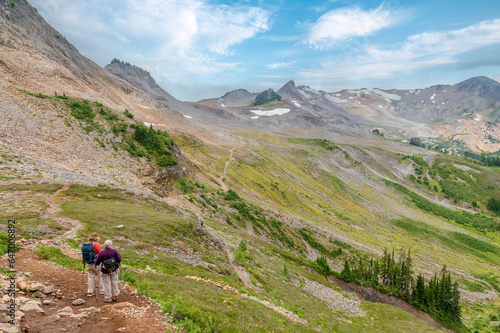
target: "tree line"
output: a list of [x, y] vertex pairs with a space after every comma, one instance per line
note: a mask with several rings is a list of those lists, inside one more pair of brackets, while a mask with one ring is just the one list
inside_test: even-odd
[[369, 284], [375, 289], [404, 299], [418, 309], [428, 313], [445, 324], [464, 327], [461, 320], [460, 295], [457, 282], [452, 282], [451, 275], [444, 265], [439, 275], [437, 272], [427, 283], [421, 273], [415, 281], [412, 266], [412, 260], [410, 250], [406, 251], [402, 249], [397, 259], [394, 250], [390, 252], [385, 249], [382, 259], [368, 260], [361, 257], [354, 259], [345, 259], [344, 267], [338, 277], [348, 282], [353, 282], [361, 284]]

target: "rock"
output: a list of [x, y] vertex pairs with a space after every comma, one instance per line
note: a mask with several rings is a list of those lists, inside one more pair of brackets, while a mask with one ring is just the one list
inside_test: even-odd
[[27, 287], [27, 285], [25, 281], [21, 280], [17, 282], [17, 286], [20, 290], [25, 291]]
[[93, 305], [92, 307], [84, 308], [77, 310], [80, 312], [88, 312], [92, 311], [96, 309]]
[[61, 318], [61, 316], [56, 313], [57, 314], [54, 314], [47, 318], [49, 321], [56, 322], [60, 320]]
[[26, 312], [34, 312], [38, 313], [45, 314], [45, 312], [40, 306], [40, 305], [33, 301], [30, 301], [25, 304], [20, 306], [19, 309], [20, 310]]
[[127, 328], [125, 327], [120, 327], [122, 328], [118, 328], [117, 331], [122, 332], [127, 330]]
[[15, 317], [19, 319], [19, 320], [25, 316], [26, 315], [22, 312], [18, 310], [15, 312]]
[[11, 333], [17, 333], [21, 332], [20, 330], [17, 326], [6, 323], [0, 323], [0, 332]]
[[123, 229], [126, 227], [124, 225], [120, 225], [115, 227], [118, 229]]
[[122, 303], [117, 303], [112, 306], [112, 308], [116, 310], [120, 310], [126, 308], [134, 308], [137, 306], [129, 302], [120, 302]]
[[39, 291], [35, 292], [31, 295], [31, 296], [35, 298], [46, 298], [46, 296], [44, 294]]
[[1, 300], [2, 303], [9, 303], [11, 298], [9, 296], [5, 295], [4, 295]]
[[[39, 290], [45, 287], [44, 285], [39, 283], [34, 283], [36, 284], [29, 285], [27, 289], [32, 292], [38, 291]], [[20, 287], [19, 289], [21, 289]]]
[[66, 307], [56, 312], [56, 314], [57, 314], [62, 317], [71, 316], [73, 315], [73, 311], [71, 307], [69, 306]]
[[141, 260], [139, 259], [134, 260], [137, 262], [141, 262]]
[[50, 306], [53, 302], [53, 300], [45, 300], [41, 303], [46, 306]]
[[103, 317], [99, 319], [102, 321], [110, 321], [113, 319], [108, 317], [107, 317]]
[[52, 286], [47, 286], [45, 287], [40, 291], [44, 294], [50, 294], [56, 292], [55, 288]]
[[82, 299], [77, 299], [71, 303], [73, 304], [71, 305], [75, 306], [79, 306], [84, 304], [86, 302]]

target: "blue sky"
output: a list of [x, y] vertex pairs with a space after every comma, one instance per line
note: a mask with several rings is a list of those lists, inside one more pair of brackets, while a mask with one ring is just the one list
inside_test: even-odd
[[354, 1], [349, 0], [301, 1], [282, 1], [136, 0], [29, 0], [46, 20], [80, 50], [82, 54], [104, 67], [114, 58], [129, 62], [149, 71], [164, 89], [179, 99], [193, 101], [222, 95], [240, 87], [256, 93], [269, 88], [278, 89], [291, 78], [299, 85], [305, 85], [330, 92], [355, 88], [421, 88], [440, 83], [452, 84], [480, 74], [500, 81], [500, 0], [462, 1], [458, 0]]

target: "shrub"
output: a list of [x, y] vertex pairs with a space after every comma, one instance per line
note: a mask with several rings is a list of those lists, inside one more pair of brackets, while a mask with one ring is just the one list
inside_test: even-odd
[[13, 2], [11, 2], [10, 5], [12, 8], [15, 8], [16, 4]]
[[162, 156], [158, 158], [156, 162], [161, 167], [165, 167], [172, 166], [177, 164], [177, 161], [171, 156]]
[[95, 114], [94, 114], [90, 105], [84, 101], [83, 103], [77, 102], [79, 101], [75, 101], [70, 104], [71, 113], [75, 118], [85, 120], [89, 120], [93, 118], [94, 118]]
[[240, 199], [239, 195], [234, 191], [230, 189], [224, 195], [224, 200], [231, 201], [239, 201]]
[[125, 116], [131, 119], [135, 118], [134, 117], [134, 115], [130, 113], [128, 109], [125, 109], [124, 114]]

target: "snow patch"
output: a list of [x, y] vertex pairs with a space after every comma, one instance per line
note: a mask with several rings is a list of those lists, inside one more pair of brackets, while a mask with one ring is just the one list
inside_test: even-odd
[[474, 118], [475, 121], [480, 121], [481, 119], [480, 115], [478, 115], [476, 114]]
[[383, 106], [382, 105], [378, 105], [379, 108], [383, 108]]
[[301, 107], [299, 103], [297, 101], [293, 100], [291, 102], [295, 107], [300, 108]]
[[311, 96], [307, 94], [307, 93], [300, 89], [299, 90], [298, 89], [299, 93], [307, 99], [311, 99]]
[[257, 119], [260, 117], [256, 116], [251, 116], [251, 119]]
[[377, 94], [385, 98], [385, 99], [392, 100], [400, 100], [401, 98], [401, 96], [394, 94], [387, 93], [382, 91], [378, 89], [373, 89], [372, 92]]
[[265, 116], [282, 115], [287, 113], [291, 110], [287, 108], [276, 108], [278, 109], [263, 111], [265, 110], [250, 110], [250, 112], [252, 112], [260, 116]]
[[220, 103], [221, 107], [225, 107], [226, 106], [222, 103]]
[[147, 109], [150, 109], [150, 107], [145, 106], [138, 104], [137, 104], [139, 107]]
[[153, 124], [152, 123], [143, 122], [146, 127], [149, 127]]
[[187, 115], [183, 115], [185, 118], [192, 119], [192, 117]]
[[347, 103], [348, 101], [343, 99], [337, 98], [328, 94], [326, 94], [325, 97], [330, 101], [334, 103]]
[[415, 93], [417, 96], [420, 92], [420, 90], [417, 90]]
[[430, 98], [431, 100], [435, 100], [434, 99], [436, 95], [436, 93], [434, 93]]

